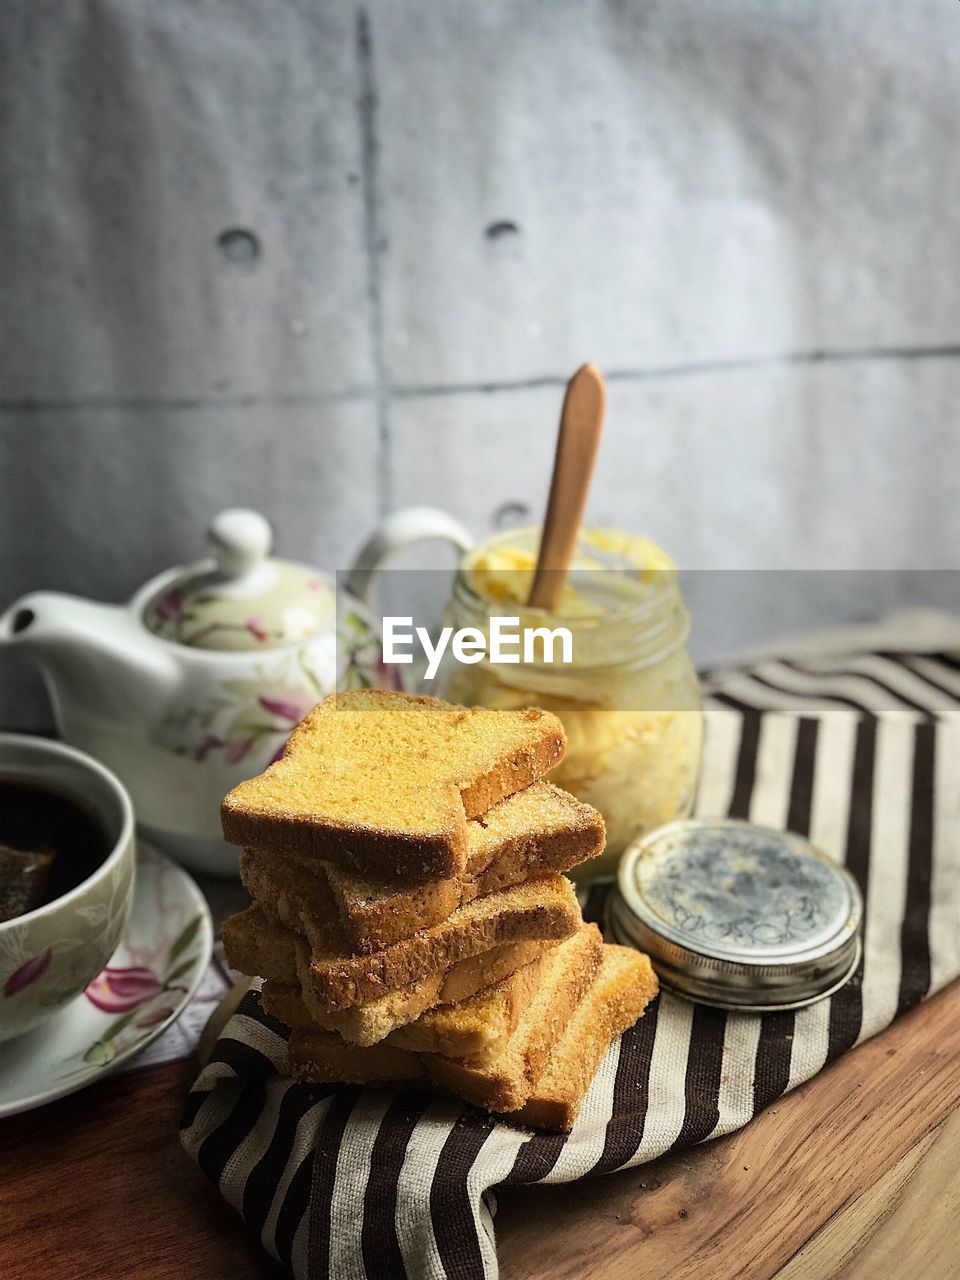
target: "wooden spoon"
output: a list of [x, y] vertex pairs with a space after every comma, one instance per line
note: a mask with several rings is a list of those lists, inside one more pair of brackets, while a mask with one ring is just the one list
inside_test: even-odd
[[547, 508], [537, 562], [528, 603], [532, 607], [553, 611], [558, 603], [572, 558], [591, 479], [602, 426], [605, 403], [605, 388], [602, 376], [593, 364], [587, 362], [576, 372], [568, 384], [564, 399]]

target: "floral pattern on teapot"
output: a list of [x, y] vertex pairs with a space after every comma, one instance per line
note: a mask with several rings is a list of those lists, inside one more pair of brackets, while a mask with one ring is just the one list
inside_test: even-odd
[[57, 723], [62, 737], [113, 768], [131, 791], [140, 829], [195, 870], [236, 876], [239, 852], [223, 842], [219, 817], [222, 798], [238, 782], [264, 769], [280, 755], [292, 728], [315, 703], [336, 690], [396, 684], [395, 671], [387, 672], [370, 600], [374, 576], [384, 557], [418, 540], [442, 538], [462, 550], [473, 544], [468, 534], [446, 513], [416, 507], [392, 514], [360, 550], [344, 584], [308, 565], [271, 556], [271, 526], [258, 512], [237, 508], [218, 513], [208, 531], [211, 555], [191, 565], [172, 568], [146, 583], [125, 605], [105, 604], [51, 591], [31, 592], [0, 613], [0, 646], [14, 647], [40, 663], [54, 692]]
[[[291, 730], [331, 689], [330, 672], [325, 670], [324, 655], [314, 647], [301, 646], [294, 654], [256, 662], [251, 674], [218, 680], [212, 693], [195, 705], [187, 704], [171, 709], [161, 722], [156, 735], [156, 742], [203, 765], [215, 755], [230, 767], [248, 760], [260, 768], [280, 758]], [[345, 612], [338, 628], [337, 658], [340, 663], [334, 686], [340, 690], [390, 685], [401, 688], [395, 669], [385, 667], [379, 638], [362, 615], [352, 610]]]
[[150, 632], [172, 643], [191, 648], [225, 651], [246, 651], [283, 646], [300, 641], [315, 633], [332, 619], [335, 595], [331, 584], [312, 569], [294, 562], [270, 560], [240, 562], [245, 572], [231, 579], [224, 570], [225, 556], [216, 568], [186, 575], [165, 586], [144, 608], [143, 621]]

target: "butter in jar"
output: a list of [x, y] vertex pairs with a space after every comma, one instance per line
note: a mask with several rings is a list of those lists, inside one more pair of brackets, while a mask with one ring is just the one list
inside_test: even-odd
[[667, 554], [650, 541], [624, 532], [602, 529], [582, 530], [568, 577], [556, 609], [550, 613], [527, 607], [540, 533], [536, 527], [497, 535], [466, 556], [456, 578], [447, 620], [454, 628], [473, 627], [487, 632], [492, 617], [518, 617], [520, 628], [565, 626], [572, 636], [571, 662], [536, 660], [493, 664], [487, 656], [469, 666], [446, 659], [440, 671], [441, 695], [461, 704], [504, 708], [541, 707], [559, 715], [569, 742], [564, 760], [550, 773], [550, 780], [600, 810], [608, 829], [605, 853], [579, 870], [582, 878], [614, 874], [622, 851], [635, 839], [665, 822], [690, 815], [700, 762], [703, 725], [697, 677], [685, 647], [690, 620], [681, 596], [677, 568]]

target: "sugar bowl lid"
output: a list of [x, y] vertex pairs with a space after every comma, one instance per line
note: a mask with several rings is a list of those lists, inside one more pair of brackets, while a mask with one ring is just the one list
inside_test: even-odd
[[617, 888], [608, 899], [607, 924], [610, 937], [647, 952], [664, 985], [698, 1002], [733, 1010], [758, 1011], [799, 1008], [832, 993], [847, 981], [859, 964], [862, 903], [858, 887], [848, 872], [799, 836], [735, 820], [688, 820], [671, 823], [648, 834], [627, 848], [619, 867]]
[[143, 609], [143, 622], [152, 633], [186, 647], [225, 651], [267, 650], [302, 640], [333, 620], [335, 597], [331, 582], [317, 570], [301, 564], [271, 557], [272, 531], [268, 520], [256, 511], [234, 507], [217, 514], [207, 531], [213, 557], [164, 576]]

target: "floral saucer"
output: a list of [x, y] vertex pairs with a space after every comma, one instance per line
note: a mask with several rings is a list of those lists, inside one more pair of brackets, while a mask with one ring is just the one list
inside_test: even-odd
[[0, 1117], [26, 1111], [87, 1086], [152, 1042], [178, 1018], [198, 988], [211, 959], [213, 928], [208, 905], [194, 881], [181, 868], [147, 844], [138, 841], [134, 899], [122, 941], [106, 967], [73, 1002], [41, 1027], [0, 1046]]

